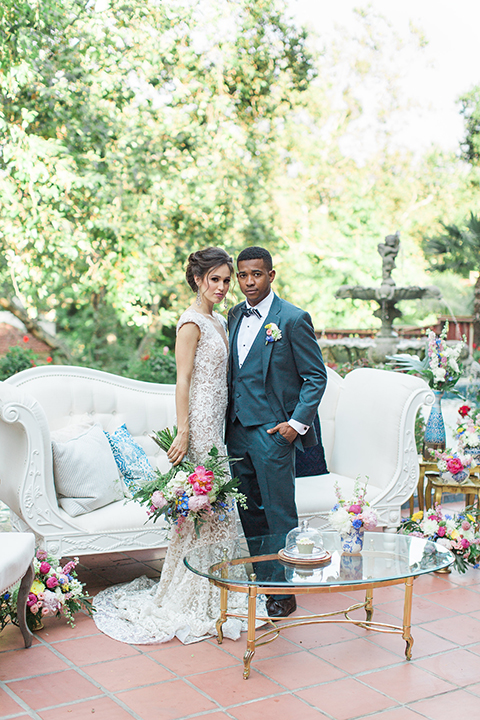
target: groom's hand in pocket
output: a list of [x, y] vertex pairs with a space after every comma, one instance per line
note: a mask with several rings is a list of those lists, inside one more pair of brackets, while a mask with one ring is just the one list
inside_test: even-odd
[[296, 430], [287, 422], [283, 422], [266, 431], [269, 434], [273, 434], [279, 432], [290, 444], [294, 442], [298, 434]]

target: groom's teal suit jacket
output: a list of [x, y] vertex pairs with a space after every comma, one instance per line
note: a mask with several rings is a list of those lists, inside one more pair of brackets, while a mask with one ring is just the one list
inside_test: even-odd
[[[256, 381], [262, 385], [273, 418], [277, 423], [293, 419], [310, 427], [305, 436], [298, 435], [295, 444], [301, 449], [315, 445], [318, 441], [313, 425], [318, 406], [325, 389], [327, 376], [321, 353], [310, 317], [305, 311], [274, 295], [270, 311], [259, 332], [262, 337], [255, 342], [249, 353], [261, 353], [261, 375]], [[243, 302], [233, 308], [229, 314], [229, 323], [230, 353], [228, 382], [230, 393], [230, 414], [236, 379], [233, 370], [237, 355], [237, 335], [242, 315]], [[247, 394], [243, 411], [250, 419], [248, 424], [255, 425], [259, 410], [255, 395]], [[265, 325], [269, 323], [276, 323], [282, 334], [281, 339], [267, 344]]]

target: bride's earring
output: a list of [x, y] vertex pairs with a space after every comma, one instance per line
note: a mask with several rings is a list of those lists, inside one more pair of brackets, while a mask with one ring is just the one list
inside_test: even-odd
[[225, 295], [223, 303], [224, 310], [227, 310], [228, 309], [227, 298]]
[[200, 291], [198, 288], [197, 290], [196, 305], [199, 306], [201, 306], [202, 303], [201, 298]]

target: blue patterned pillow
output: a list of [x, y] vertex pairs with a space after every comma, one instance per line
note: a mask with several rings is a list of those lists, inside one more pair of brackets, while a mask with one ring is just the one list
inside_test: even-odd
[[108, 432], [104, 431], [109, 442], [117, 465], [123, 476], [124, 481], [130, 491], [136, 491], [139, 485], [154, 479], [154, 471], [144, 451], [134, 439], [127, 429], [126, 425], [122, 424], [112, 436]]

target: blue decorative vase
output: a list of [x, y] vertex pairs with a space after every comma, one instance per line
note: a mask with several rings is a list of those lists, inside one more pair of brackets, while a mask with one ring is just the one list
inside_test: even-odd
[[475, 465], [480, 465], [480, 446], [472, 447], [468, 447], [468, 446], [464, 448], [464, 452], [472, 456], [472, 464]]
[[346, 580], [361, 580], [363, 577], [363, 559], [362, 555], [348, 553], [344, 553], [340, 558], [340, 563], [341, 579]]
[[440, 475], [441, 479], [445, 482], [460, 483], [464, 482], [469, 476], [469, 467], [457, 473], [453, 474], [447, 471], [445, 472], [441, 472]]
[[446, 440], [445, 429], [441, 405], [441, 400], [443, 396], [443, 392], [433, 390], [435, 400], [433, 405], [426, 425], [424, 437], [423, 452], [424, 459], [432, 461], [434, 457], [430, 450], [445, 450]]
[[342, 546], [343, 553], [360, 553], [363, 547], [364, 534], [364, 530], [363, 525], [361, 528], [357, 529], [352, 526], [351, 530], [347, 533], [340, 533], [340, 537]]

